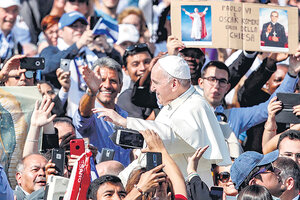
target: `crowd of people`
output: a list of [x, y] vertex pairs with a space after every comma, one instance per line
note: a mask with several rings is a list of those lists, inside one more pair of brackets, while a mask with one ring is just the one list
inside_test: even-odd
[[[300, 44], [295, 54], [272, 52], [256, 52], [243, 50], [190, 48], [171, 34], [170, 0], [0, 0], [0, 53], [1, 63], [0, 80], [2, 88], [10, 88], [20, 92], [15, 99], [22, 101], [22, 88], [28, 88], [38, 95], [28, 123], [16, 123], [22, 116], [22, 107], [19, 103], [18, 117], [13, 116], [0, 104], [1, 141], [0, 150], [0, 199], [34, 200], [51, 198], [49, 183], [53, 184], [53, 177], [61, 176], [68, 180], [74, 178], [80, 156], [70, 154], [70, 142], [81, 137], [87, 144], [83, 156], [91, 155], [96, 174], [87, 185], [81, 184], [81, 193], [79, 198], [95, 200], [110, 199], [138, 200], [142, 199], [179, 200], [239, 199], [286, 200], [300, 200], [300, 105], [283, 105], [277, 93], [299, 93], [300, 81]], [[117, 144], [112, 137], [119, 130], [138, 131], [144, 139], [143, 149], [129, 148]], [[55, 148], [62, 149], [66, 158], [61, 173], [52, 159], [51, 142], [58, 142]], [[270, 37], [272, 26], [276, 27], [276, 19], [263, 26], [265, 42], [270, 38], [274, 44], [284, 37], [284, 42], [290, 41], [286, 34]], [[29, 57], [43, 57], [44, 69], [25, 68], [21, 67], [23, 60]], [[96, 34], [94, 26], [103, 19], [112, 27], [118, 27], [118, 38], [114, 38], [109, 30]], [[151, 169], [146, 164], [148, 152], [159, 152], [163, 162]], [[284, 108], [299, 121], [286, 123], [278, 122], [276, 115]], [[298, 7], [300, 18], [300, 3], [296, 0], [270, 0], [270, 5]], [[113, 160], [102, 161], [104, 149], [114, 150]], [[193, 33], [191, 37], [198, 41], [206, 36]], [[8, 94], [0, 89], [1, 98], [8, 98]], [[279, 12], [273, 11], [269, 16], [276, 18]], [[256, 0], [247, 0], [241, 2], [262, 3]], [[51, 148], [44, 148], [44, 140]], [[20, 133], [21, 137], [15, 134], [16, 128]], [[192, 14], [183, 9], [186, 16]]]

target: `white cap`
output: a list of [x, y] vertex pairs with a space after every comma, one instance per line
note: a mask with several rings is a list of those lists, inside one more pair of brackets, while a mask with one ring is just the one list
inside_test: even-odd
[[181, 57], [172, 55], [168, 55], [158, 60], [158, 62], [161, 68], [163, 69], [174, 78], [185, 79], [190, 79], [191, 77], [190, 73], [190, 69], [186, 61]]
[[123, 42], [128, 41], [135, 43], [137, 43], [139, 39], [139, 33], [135, 26], [131, 24], [119, 24], [119, 28], [118, 39], [116, 43], [118, 45], [122, 44]]
[[20, 1], [18, 0], [0, 0], [0, 7], [3, 8], [7, 8], [11, 6], [16, 6], [14, 5], [19, 6], [20, 6]]

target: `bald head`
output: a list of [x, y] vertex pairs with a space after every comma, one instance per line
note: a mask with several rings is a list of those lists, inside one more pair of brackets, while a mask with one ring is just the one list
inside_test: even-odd
[[109, 160], [111, 161], [105, 161], [100, 163], [96, 165], [96, 169], [99, 176], [107, 175], [108, 174], [118, 176], [119, 173], [123, 170], [124, 170], [124, 166], [119, 162], [114, 160]]

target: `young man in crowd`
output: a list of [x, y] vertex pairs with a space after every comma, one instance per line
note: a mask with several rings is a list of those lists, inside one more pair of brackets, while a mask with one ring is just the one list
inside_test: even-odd
[[282, 180], [280, 176], [280, 172], [281, 172], [278, 168], [274, 167], [273, 162], [277, 159], [279, 154], [277, 150], [265, 155], [252, 151], [247, 151], [239, 156], [234, 162], [230, 170], [231, 179], [234, 184], [236, 189], [240, 191], [244, 188], [249, 185], [260, 185], [266, 187], [273, 196], [278, 197], [283, 193], [286, 189], [284, 185], [282, 185]]

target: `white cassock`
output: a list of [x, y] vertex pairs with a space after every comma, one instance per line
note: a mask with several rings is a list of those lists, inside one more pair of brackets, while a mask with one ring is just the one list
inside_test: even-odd
[[193, 18], [192, 27], [191, 34], [191, 38], [196, 39], [201, 39], [202, 21], [201, 23], [201, 20], [200, 15], [197, 13], [192, 13], [191, 15]]
[[198, 169], [198, 173], [204, 182], [210, 186], [213, 185], [211, 173], [211, 164], [230, 165], [231, 161], [228, 149], [221, 129], [212, 109], [203, 97], [191, 86], [186, 92], [167, 105], [163, 107], [156, 119], [154, 121], [150, 120], [145, 120], [128, 117], [127, 120], [127, 128], [139, 130], [151, 129], [158, 133], [164, 143], [165, 147], [176, 163], [185, 177], [187, 176], [186, 170], [188, 162], [188, 157], [193, 155], [194, 152], [200, 147], [204, 147], [205, 145], [209, 145], [209, 147], [199, 162]]

